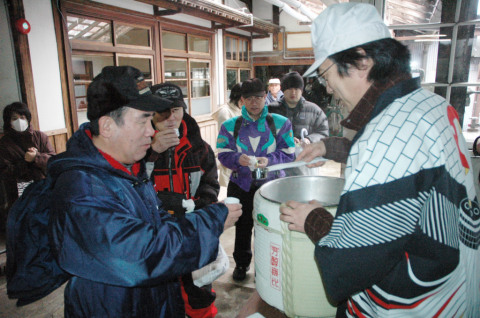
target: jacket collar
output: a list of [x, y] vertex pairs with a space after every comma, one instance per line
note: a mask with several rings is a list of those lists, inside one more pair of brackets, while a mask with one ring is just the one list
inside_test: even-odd
[[[124, 172], [130, 175], [132, 175], [137, 176], [140, 171], [140, 163], [138, 162], [134, 163], [131, 168], [131, 172], [130, 170], [126, 168], [126, 166], [116, 160], [111, 156], [107, 153], [97, 148], [96, 148], [99, 152], [104, 158], [113, 168]], [[85, 133], [93, 143], [92, 136], [91, 132], [89, 128], [85, 128]]]
[[382, 99], [382, 94], [399, 83], [403, 81], [411, 79], [411, 74], [400, 74], [387, 80], [384, 82], [374, 82], [348, 116], [348, 117], [341, 122], [341, 125], [352, 130], [358, 131], [364, 127], [369, 122], [372, 117], [372, 113], [375, 107]]
[[286, 109], [295, 110], [301, 110], [303, 107], [305, 100], [306, 99], [302, 96], [294, 108], [290, 108], [286, 101], [285, 100], [283, 95], [281, 99], [280, 98], [280, 102]]
[[394, 100], [406, 95], [420, 88], [420, 78], [411, 78], [399, 82], [394, 86], [386, 90], [378, 97], [373, 109], [371, 110], [362, 127], [358, 131], [353, 140], [354, 143], [362, 133], [362, 132], [369, 121], [378, 115], [391, 104]]
[[29, 126], [25, 131], [21, 132], [19, 132], [12, 128], [10, 128], [5, 131], [5, 135], [9, 135], [13, 137], [13, 138], [17, 137], [22, 137], [29, 136], [33, 135], [33, 129], [29, 124]]
[[256, 121], [251, 118], [245, 106], [242, 107], [242, 117], [248, 121], [252, 122], [252, 123], [256, 122], [257, 124], [257, 128], [259, 132], [265, 132], [265, 123], [266, 117], [268, 113], [268, 107], [269, 106], [265, 105], [262, 112], [260, 116]]

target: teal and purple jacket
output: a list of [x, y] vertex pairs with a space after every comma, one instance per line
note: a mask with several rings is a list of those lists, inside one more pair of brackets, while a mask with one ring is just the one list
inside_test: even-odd
[[295, 146], [294, 142], [291, 122], [285, 117], [277, 114], [272, 114], [273, 120], [276, 130], [275, 137], [270, 129], [266, 119], [268, 112], [268, 106], [265, 106], [259, 119], [254, 121], [249, 115], [244, 105], [242, 111], [242, 117], [243, 121], [238, 133], [236, 141], [234, 135], [235, 124], [238, 117], [234, 117], [224, 122], [220, 130], [217, 140], [218, 160], [226, 167], [234, 171], [229, 179], [245, 191], [249, 191], [253, 181], [256, 185], [260, 185], [274, 179], [285, 176], [285, 171], [278, 171], [270, 172], [266, 180], [256, 181], [253, 180], [250, 168], [239, 164], [239, 159], [242, 154], [258, 157], [264, 157], [268, 158], [268, 166], [294, 161], [295, 155]]

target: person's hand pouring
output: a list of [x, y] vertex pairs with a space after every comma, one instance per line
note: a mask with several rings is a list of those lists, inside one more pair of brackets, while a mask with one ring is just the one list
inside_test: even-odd
[[[303, 146], [303, 150], [297, 157], [295, 161], [300, 161], [302, 160], [306, 162], [309, 162], [318, 157], [322, 157], [326, 155], [326, 150], [325, 145], [322, 140], [318, 142], [310, 144], [306, 144]], [[306, 166], [310, 168], [317, 167], [321, 166], [325, 164], [325, 161], [319, 161], [319, 162], [312, 164]]]
[[280, 205], [280, 213], [281, 211], [280, 219], [288, 224], [288, 229], [294, 231], [305, 233], [305, 221], [310, 212], [315, 209], [322, 206], [319, 201], [313, 200], [309, 201], [309, 203], [303, 203], [291, 200], [293, 201], [288, 201]]

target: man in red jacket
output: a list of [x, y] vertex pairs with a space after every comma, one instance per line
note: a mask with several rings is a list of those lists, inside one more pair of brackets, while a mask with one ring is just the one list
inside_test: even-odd
[[[154, 85], [151, 89], [154, 94], [172, 101], [171, 107], [163, 112], [154, 114], [153, 122], [156, 130], [155, 136], [152, 141], [152, 151], [147, 160], [147, 166], [156, 190], [158, 196], [164, 204], [164, 209], [171, 211], [176, 217], [183, 217], [186, 212], [201, 208], [218, 201], [219, 186], [215, 155], [211, 147], [202, 139], [199, 127], [195, 120], [187, 112], [187, 107], [184, 101], [181, 89], [176, 85], [168, 83]], [[217, 312], [214, 302], [216, 296], [210, 284], [199, 288], [193, 283], [192, 274], [182, 275], [182, 295], [185, 302], [186, 314], [192, 318], [205, 318], [214, 317]]]

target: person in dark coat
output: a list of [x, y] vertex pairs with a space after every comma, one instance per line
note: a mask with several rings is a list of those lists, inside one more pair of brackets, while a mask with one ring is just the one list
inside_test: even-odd
[[[171, 211], [178, 217], [183, 217], [187, 211], [203, 208], [210, 204], [218, 201], [219, 186], [215, 154], [210, 146], [202, 138], [198, 124], [187, 112], [187, 107], [184, 101], [181, 89], [176, 85], [169, 83], [153, 85], [150, 90], [155, 94], [172, 101], [171, 108], [159, 113], [154, 113], [153, 122], [156, 132], [152, 142], [152, 152], [147, 158], [147, 165], [153, 164], [153, 170], [151, 174], [151, 178], [158, 196], [166, 204], [166, 209]], [[214, 317], [218, 311], [214, 304], [216, 296], [210, 284], [206, 286], [198, 287], [194, 284], [191, 273], [182, 276], [182, 296], [185, 302], [186, 314], [192, 318], [207, 318]]]
[[321, 108], [315, 104], [306, 100], [302, 96], [304, 85], [303, 77], [297, 72], [291, 72], [282, 77], [281, 83], [281, 89], [284, 95], [279, 101], [270, 103], [268, 109], [270, 113], [276, 113], [288, 118], [291, 121], [293, 130], [295, 143], [297, 144], [301, 142], [301, 133], [304, 128], [308, 133], [303, 141], [306, 144], [317, 142], [324, 138], [329, 136], [328, 120], [325, 114]]
[[154, 112], [161, 112], [170, 107], [171, 102], [152, 94], [142, 74], [138, 69], [128, 66], [107, 66], [94, 78], [87, 91], [88, 108], [87, 115], [90, 121], [82, 125], [67, 143], [67, 151], [56, 156], [48, 164], [48, 174], [55, 183], [52, 194], [50, 229], [51, 244], [59, 266], [72, 276], [65, 289], [65, 317], [140, 317], [185, 318], [184, 303], [182, 299], [179, 277], [202, 267], [216, 259], [220, 236], [223, 231], [233, 225], [241, 214], [241, 206], [237, 204], [213, 204], [192, 212], [180, 219], [169, 215], [158, 198], [147, 174], [144, 159], [154, 134], [151, 122]]
[[[8, 211], [27, 185], [31, 182], [45, 178], [46, 174], [47, 163], [50, 157], [55, 155], [55, 151], [46, 134], [40, 131], [32, 129], [30, 124], [31, 120], [31, 114], [26, 104], [21, 102], [15, 102], [6, 106], [3, 111], [4, 135], [0, 140], [0, 172], [3, 191], [2, 197], [6, 202], [6, 211]], [[3, 228], [3, 216], [0, 224], [0, 228]]]

